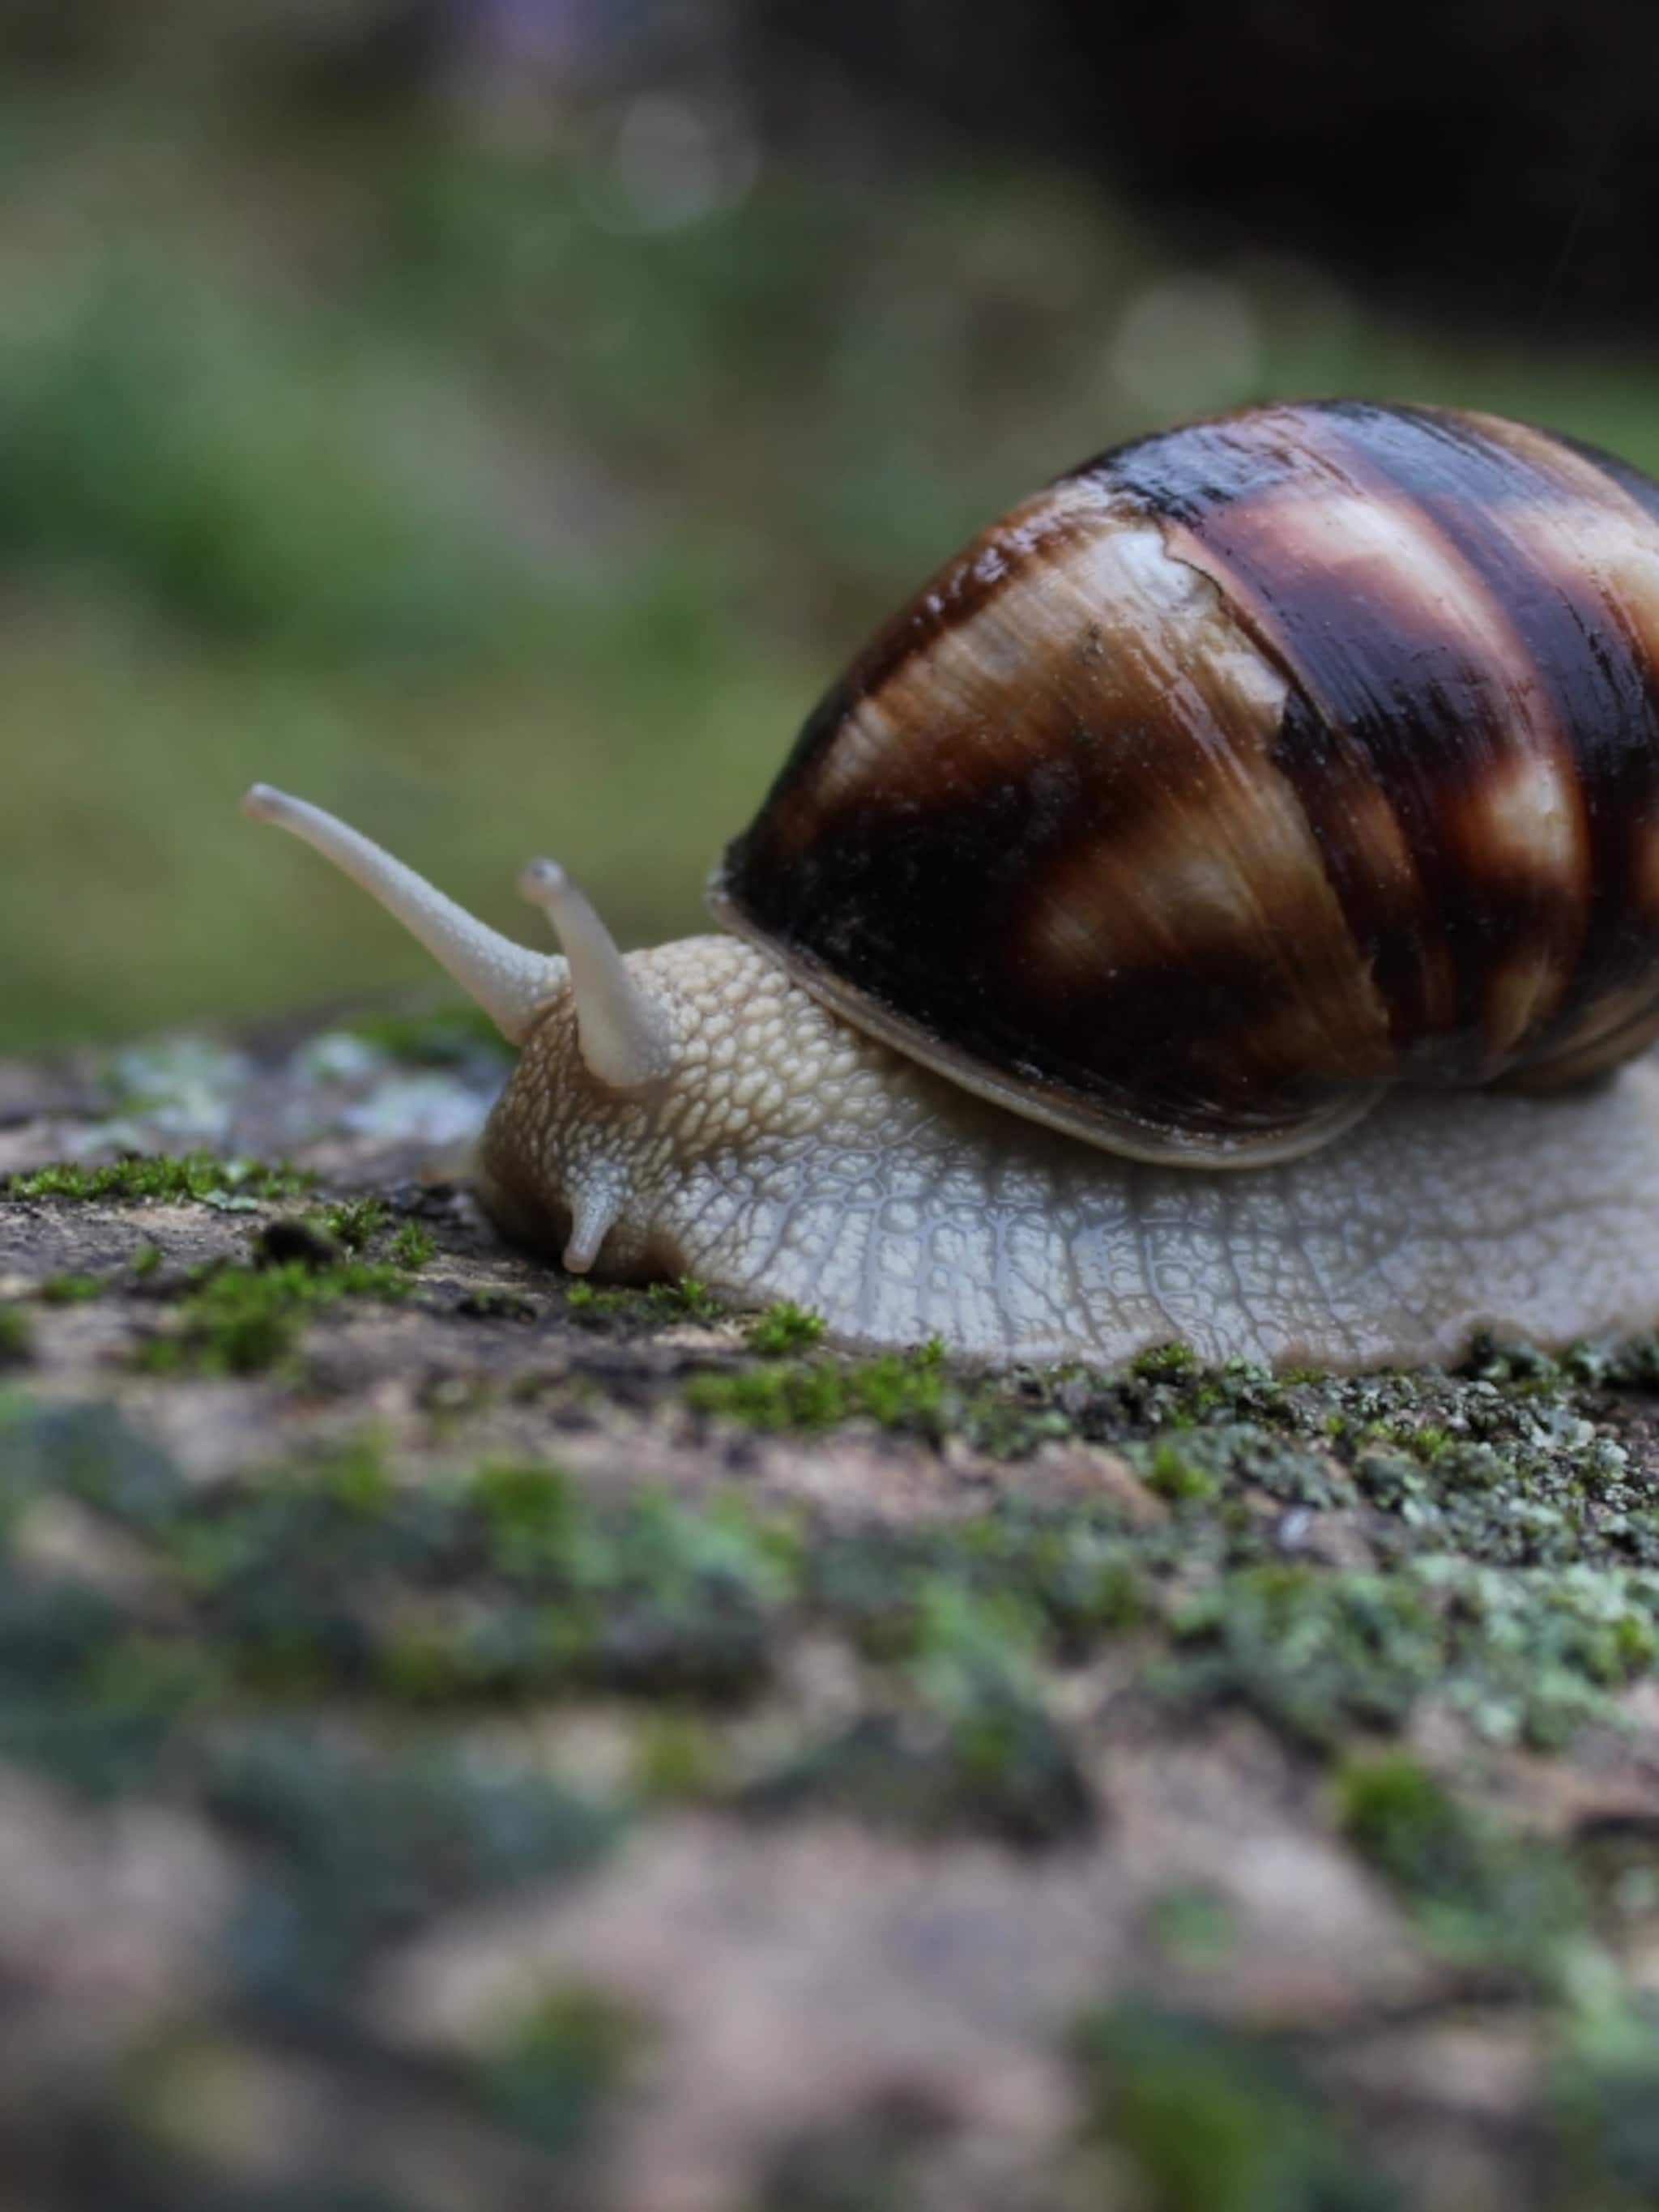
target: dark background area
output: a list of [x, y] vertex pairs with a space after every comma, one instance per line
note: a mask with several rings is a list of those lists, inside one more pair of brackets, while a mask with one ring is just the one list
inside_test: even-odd
[[1659, 206], [1659, 153], [1648, 122], [1659, 76], [1659, 13], [1635, 0], [1595, 0], [1582, 8], [1524, 0], [1508, 7], [1413, 0], [1382, 10], [1287, 0], [1241, 9], [1206, 0], [1135, 0], [1097, 9], [1040, 0], [1018, 10], [964, 10], [942, 0], [859, 0], [828, 10], [799, 0], [771, 0], [750, 11], [763, 82], [787, 104], [789, 87], [828, 68], [842, 71], [860, 98], [900, 111], [916, 126], [1000, 155], [1063, 158], [1158, 223], [1167, 243], [1209, 253], [1262, 244], [1307, 256], [1403, 309], [1441, 311], [1534, 337], [1543, 330], [1651, 331], [1659, 307], [1647, 270]]
[[40, 0], [0, 12], [0, 645], [8, 674], [0, 838], [0, 1044], [14, 1048], [246, 1014], [425, 977], [422, 957], [308, 858], [237, 817], [239, 789], [262, 776], [340, 809], [506, 928], [526, 929], [510, 886], [529, 849], [557, 852], [630, 940], [696, 927], [705, 869], [753, 806], [812, 700], [872, 627], [968, 533], [1047, 477], [1122, 436], [1195, 412], [1297, 392], [1435, 399], [1534, 416], [1659, 466], [1648, 239], [1659, 192], [1650, 130], [1659, 16], [1637, 5], [1323, 9], [1310, 5], [973, 8], [689, 0]]

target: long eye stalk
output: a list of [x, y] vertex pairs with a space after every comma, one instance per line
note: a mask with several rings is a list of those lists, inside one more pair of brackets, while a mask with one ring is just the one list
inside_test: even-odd
[[568, 961], [581, 1056], [589, 1071], [605, 1086], [624, 1093], [644, 1090], [669, 1074], [673, 1060], [667, 1012], [639, 985], [592, 904], [556, 862], [541, 858], [528, 864], [520, 878], [520, 895], [544, 912], [558, 938]]
[[242, 811], [252, 819], [275, 823], [304, 841], [347, 874], [406, 927], [514, 1043], [522, 1042], [543, 1004], [565, 981], [565, 961], [532, 952], [494, 932], [374, 842], [325, 811], [264, 784], [256, 784], [244, 795]]

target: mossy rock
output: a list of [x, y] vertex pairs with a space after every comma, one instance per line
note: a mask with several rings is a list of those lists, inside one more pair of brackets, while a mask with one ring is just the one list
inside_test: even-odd
[[0, 1227], [0, 1978], [19, 1993], [18, 2093], [0, 2103], [0, 2148], [20, 2205], [681, 2206], [690, 2171], [712, 2207], [1149, 2206], [1156, 2212], [1363, 2212], [1488, 2198], [1587, 2212], [1655, 2201], [1659, 2077], [1659, 1346], [1486, 1346], [1461, 1371], [1338, 1379], [1205, 1368], [1174, 1346], [1115, 1371], [961, 1372], [938, 1348], [848, 1360], [795, 1308], [728, 1318], [698, 1285], [593, 1291], [501, 1249], [459, 1187], [415, 1180], [398, 1087], [410, 1055], [482, 1102], [490, 1075], [469, 1037], [423, 1057], [403, 1032], [349, 1054], [300, 1036], [190, 1061], [228, 1069], [219, 1150], [167, 1151], [131, 1100], [40, 1083], [41, 1112], [4, 1130]]

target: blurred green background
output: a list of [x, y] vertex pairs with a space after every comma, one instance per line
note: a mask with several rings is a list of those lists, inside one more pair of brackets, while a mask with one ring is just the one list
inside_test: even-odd
[[[1504, 290], [1454, 299], [1342, 252], [1342, 211], [1323, 198], [1318, 255], [1271, 216], [1139, 178], [1120, 187], [1087, 132], [993, 131], [926, 66], [785, 41], [738, 7], [252, 0], [240, 8], [60, 1], [0, 17], [0, 1049], [12, 1050], [343, 999], [426, 977], [424, 956], [307, 853], [238, 816], [240, 788], [265, 777], [340, 811], [500, 927], [536, 939], [511, 884], [532, 849], [565, 859], [627, 942], [697, 928], [707, 866], [759, 797], [806, 709], [869, 629], [966, 534], [1048, 476], [1117, 438], [1188, 413], [1277, 393], [1338, 391], [1468, 403], [1544, 419], [1659, 469], [1653, 337], [1615, 315], [1583, 312], [1569, 281], [1586, 227], [1570, 147], [1555, 220], [1513, 241]], [[1437, 228], [1401, 187], [1415, 267], [1434, 274]], [[1505, 181], [1483, 167], [1464, 181], [1501, 225]], [[1613, 190], [1591, 132], [1584, 191]]]

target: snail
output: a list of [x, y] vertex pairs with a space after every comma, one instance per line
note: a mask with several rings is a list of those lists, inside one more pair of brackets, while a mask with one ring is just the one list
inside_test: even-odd
[[787, 1298], [819, 1311], [839, 1342], [883, 1346], [929, 1340], [982, 1362], [1115, 1359], [1175, 1339], [1204, 1356], [1354, 1369], [1453, 1357], [1482, 1326], [1551, 1341], [1659, 1321], [1659, 1075], [1636, 1061], [1659, 1028], [1659, 483], [1575, 441], [1484, 414], [1334, 400], [1261, 405], [1131, 441], [1059, 478], [988, 527], [884, 628], [810, 717], [762, 808], [714, 871], [709, 903], [725, 932], [623, 955], [562, 868], [533, 861], [520, 886], [554, 926], [562, 958], [503, 939], [332, 817], [258, 785], [245, 807], [307, 839], [402, 920], [523, 1050], [481, 1138], [479, 1196], [508, 1237], [625, 1283], [689, 1272], [734, 1306]]

